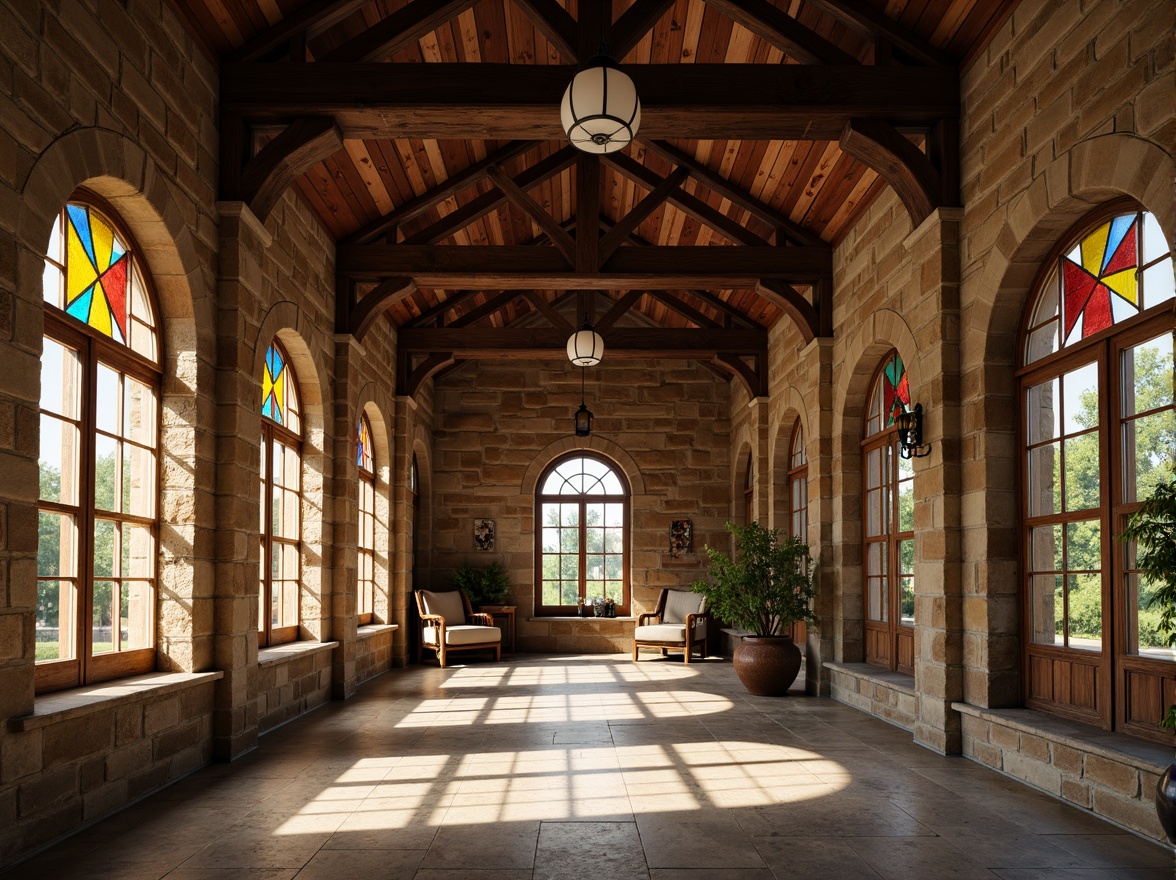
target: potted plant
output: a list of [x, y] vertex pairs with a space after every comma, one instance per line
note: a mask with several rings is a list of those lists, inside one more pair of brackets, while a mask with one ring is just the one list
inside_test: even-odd
[[[1147, 608], [1158, 608], [1160, 613], [1158, 629], [1171, 647], [1176, 647], [1176, 480], [1169, 480], [1156, 486], [1152, 494], [1131, 517], [1121, 539], [1136, 542], [1135, 567], [1155, 585]], [[1156, 793], [1156, 812], [1169, 839], [1176, 842], [1176, 760], [1159, 778]], [[1176, 731], [1176, 705], [1171, 705], [1160, 724]]]
[[696, 581], [690, 588], [706, 595], [710, 612], [730, 624], [748, 631], [734, 652], [733, 663], [737, 675], [751, 694], [771, 696], [785, 694], [796, 678], [802, 661], [801, 650], [786, 633], [793, 623], [817, 619], [810, 606], [814, 595], [812, 580], [813, 562], [806, 543], [777, 529], [767, 529], [753, 522], [745, 526], [727, 523], [726, 527], [735, 537], [735, 553], [732, 558], [708, 546], [706, 552], [710, 560], [709, 579]]
[[484, 569], [477, 569], [464, 562], [454, 574], [452, 581], [453, 587], [466, 593], [472, 604], [478, 607], [500, 605], [507, 598], [509, 590], [509, 575], [499, 563], [495, 562]]

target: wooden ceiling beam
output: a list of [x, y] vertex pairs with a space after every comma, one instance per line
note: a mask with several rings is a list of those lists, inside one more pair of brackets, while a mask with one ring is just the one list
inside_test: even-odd
[[724, 354], [716, 355], [712, 362], [725, 372], [738, 378], [743, 382], [748, 391], [751, 398], [769, 395], [769, 384], [765, 367], [767, 360], [766, 351], [754, 356], [756, 363], [755, 369], [747, 364], [740, 356], [732, 354]]
[[[768, 246], [769, 242], [697, 197], [687, 193], [679, 187], [673, 187], [666, 198], [690, 216], [717, 231], [732, 242], [752, 246]], [[629, 156], [615, 152], [604, 159], [618, 171], [641, 186], [657, 189], [665, 180]], [[690, 171], [680, 166], [678, 170]]]
[[347, 322], [346, 332], [350, 332], [357, 339], [361, 340], [379, 315], [392, 306], [416, 292], [417, 287], [410, 278], [395, 277], [384, 280], [355, 303], [346, 318]]
[[893, 187], [911, 218], [913, 227], [917, 228], [934, 210], [944, 204], [942, 177], [929, 158], [908, 139], [886, 121], [857, 119], [848, 123], [840, 139], [840, 146], [843, 151], [874, 170]]
[[580, 61], [576, 47], [579, 37], [579, 25], [555, 0], [513, 0], [516, 7], [522, 11], [537, 29], [559, 52], [568, 61], [574, 64]]
[[[405, 238], [404, 244], [432, 244], [443, 239], [496, 209], [507, 201], [507, 195], [498, 189], [494, 189], [479, 196], [425, 228]], [[567, 146], [523, 170], [513, 181], [521, 188], [526, 189], [537, 185], [561, 172], [572, 165], [582, 153], [574, 147]]]
[[670, 7], [674, 5], [674, 0], [636, 0], [613, 24], [610, 34], [607, 47], [614, 58], [618, 60], [623, 59], [641, 40], [644, 36], [660, 19]]
[[822, 239], [788, 216], [747, 193], [724, 178], [717, 172], [666, 141], [643, 139], [643, 143], [656, 153], [674, 164], [687, 168], [693, 177], [708, 188], [776, 228], [784, 230], [786, 235], [799, 244], [810, 246], [828, 246]]
[[[429, 63], [425, 64], [327, 63], [309, 64], [239, 64], [222, 66], [221, 111], [257, 122], [278, 122], [301, 116], [333, 115], [347, 138], [564, 139], [557, 108], [573, 70], [567, 66]], [[955, 68], [867, 67], [857, 65], [663, 64], [625, 66], [642, 99], [642, 139], [691, 138], [837, 140], [850, 119], [885, 119], [896, 124], [927, 127], [943, 117], [959, 114], [959, 77]]]
[[798, 247], [672, 247], [620, 248], [594, 273], [572, 271], [555, 248], [520, 246], [435, 246], [371, 244], [338, 246], [335, 271], [344, 277], [360, 279], [408, 276], [421, 288], [548, 289], [588, 290], [605, 289], [753, 288], [763, 279], [780, 279], [807, 284], [832, 275], [832, 255], [828, 249]]
[[852, 65], [860, 63], [858, 59], [847, 53], [766, 0], [705, 0], [706, 4], [715, 8], [750, 31], [768, 42], [802, 64], [833, 64]]
[[683, 317], [695, 324], [700, 328], [709, 329], [721, 328], [722, 324], [705, 315], [666, 291], [650, 290], [649, 294], [652, 298], [662, 303]]
[[458, 317], [447, 326], [450, 328], [459, 328], [466, 327], [478, 321], [499, 311], [524, 294], [517, 290], [512, 290], [499, 293], [491, 297], [483, 304]]
[[[576, 162], [576, 215], [591, 218], [599, 216], [601, 200], [601, 174], [600, 157], [580, 152]], [[597, 273], [601, 264], [599, 231], [596, 224], [590, 222], [576, 226], [576, 256], [573, 264], [579, 273]]]
[[415, 363], [413, 358], [405, 353], [398, 357], [397, 384], [397, 395], [414, 396], [417, 391], [428, 379], [454, 364], [456, 360], [452, 353], [446, 352], [432, 353]]
[[346, 18], [371, 0], [313, 0], [307, 5], [288, 15], [267, 30], [226, 55], [224, 61], [231, 63], [254, 61], [285, 46], [296, 38], [309, 40]]
[[884, 38], [915, 60], [923, 64], [949, 67], [957, 64], [957, 59], [918, 36], [862, 0], [807, 0], [814, 5], [859, 33], [873, 39]]
[[548, 303], [540, 292], [532, 290], [525, 293], [525, 297], [530, 301], [537, 311], [544, 315], [552, 325], [570, 335], [574, 329], [571, 323]]
[[515, 140], [449, 177], [444, 182], [402, 205], [345, 239], [349, 243], [367, 243], [383, 235], [393, 233], [398, 227], [470, 187], [486, 177], [489, 168], [510, 161], [535, 146], [539, 142], [528, 140]]
[[434, 320], [442, 318], [446, 312], [455, 309], [462, 303], [482, 293], [482, 291], [476, 289], [456, 291], [446, 299], [427, 309], [416, 317], [406, 322], [403, 326], [411, 327], [424, 326]]
[[517, 206], [533, 220], [556, 248], [564, 255], [570, 266], [576, 262], [577, 243], [544, 208], [540, 205], [521, 187], [498, 167], [494, 166], [488, 169], [488, 177], [500, 191], [504, 193], [509, 201]]
[[645, 293], [641, 290], [629, 290], [624, 293], [594, 325], [597, 331], [602, 333], [612, 327], [619, 318], [634, 307]]
[[601, 239], [599, 247], [601, 260], [607, 260], [650, 214], [660, 206], [681, 184], [687, 176], [686, 169], [678, 168], [658, 183], [610, 230]]
[[[508, 359], [535, 358], [566, 358], [567, 330], [548, 327], [508, 328], [465, 327], [461, 328], [403, 328], [398, 336], [398, 350], [410, 354], [428, 354], [446, 352], [459, 359], [488, 358]], [[720, 354], [756, 354], [767, 350], [767, 331], [763, 329], [678, 329], [615, 327], [610, 329], [606, 341], [608, 359], [629, 359], [654, 357], [681, 359], [703, 358], [709, 360]]]
[[248, 204], [257, 218], [264, 223], [286, 190], [300, 175], [343, 148], [342, 134], [332, 118], [326, 117], [309, 117], [295, 120], [261, 149], [243, 168], [240, 178], [240, 198]]
[[327, 53], [318, 60], [322, 62], [371, 62], [385, 60], [402, 49], [414, 44], [423, 36], [433, 31], [475, 4], [476, 0], [413, 0], [405, 6], [371, 26], [350, 40]]
[[799, 330], [806, 344], [821, 334], [820, 316], [815, 306], [807, 300], [791, 285], [778, 279], [768, 279], [764, 278], [755, 287], [756, 293], [782, 309], [793, 321]]

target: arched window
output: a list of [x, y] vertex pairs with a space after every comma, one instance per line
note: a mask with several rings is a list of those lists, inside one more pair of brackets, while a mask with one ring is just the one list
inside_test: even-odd
[[755, 473], [752, 454], [749, 450], [744, 471], [743, 504], [743, 521], [746, 526], [756, 520], [754, 505]]
[[612, 598], [620, 615], [629, 614], [629, 489], [619, 471], [610, 463], [600, 458], [578, 452], [555, 461], [541, 476], [536, 502], [536, 520], [542, 524], [537, 550], [536, 597], [536, 614], [574, 614], [579, 601], [590, 602], [597, 597]]
[[803, 541], [808, 542], [808, 493], [807, 489], [808, 471], [807, 455], [804, 444], [803, 428], [798, 420], [791, 436], [788, 482], [790, 518], [790, 533]]
[[295, 640], [298, 634], [301, 574], [301, 425], [296, 376], [284, 349], [276, 339], [268, 348], [263, 367], [260, 491], [261, 509], [261, 555], [259, 595], [259, 645], [266, 646]]
[[358, 621], [360, 625], [371, 623], [373, 619], [375, 590], [375, 539], [376, 521], [375, 498], [375, 465], [372, 447], [370, 424], [366, 416], [361, 416], [357, 429], [356, 462], [359, 474], [358, 497], [358, 592], [357, 607]]
[[38, 588], [36, 622], [36, 687], [43, 692], [155, 669], [159, 404], [159, 343], [152, 296], [134, 244], [111, 210], [89, 196], [68, 203], [54, 224], [44, 270], [45, 332], [41, 362]]
[[865, 651], [867, 662], [892, 670], [913, 674], [914, 652], [914, 503], [912, 462], [898, 456], [896, 418], [911, 408], [909, 382], [902, 359], [895, 351], [885, 358], [874, 379], [868, 399], [868, 412], [862, 445], [865, 474], [864, 488], [865, 634]]
[[1155, 727], [1176, 684], [1174, 654], [1156, 630], [1160, 610], [1147, 604], [1156, 586], [1133, 569], [1133, 549], [1116, 540], [1128, 517], [1159, 481], [1170, 478], [1176, 439], [1176, 414], [1173, 409], [1173, 269], [1169, 245], [1155, 217], [1122, 202], [1099, 211], [1075, 228], [1043, 268], [1026, 314], [1019, 383], [1023, 453], [1021, 466], [1025, 615], [1025, 704], [1111, 729], [1162, 740], [1170, 738]]

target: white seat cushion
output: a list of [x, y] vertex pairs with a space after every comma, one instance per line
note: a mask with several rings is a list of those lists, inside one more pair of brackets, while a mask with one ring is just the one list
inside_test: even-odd
[[685, 624], [687, 615], [701, 612], [705, 599], [704, 595], [692, 591], [674, 590], [667, 590], [662, 620], [663, 624]]
[[466, 620], [461, 595], [458, 591], [452, 591], [437, 593], [422, 589], [421, 595], [427, 614], [433, 614], [441, 616], [446, 622], [447, 626], [456, 626], [465, 624]]
[[[685, 644], [685, 636], [686, 628], [684, 624], [656, 624], [635, 627], [634, 638], [636, 642], [663, 642], [681, 644]], [[705, 637], [705, 621], [699, 621], [695, 623], [693, 641], [702, 641]]]
[[[447, 625], [445, 629], [445, 641], [447, 646], [458, 646], [501, 642], [501, 630], [497, 627], [493, 627], [474, 625], [461, 625], [451, 626]], [[423, 628], [423, 642], [428, 645], [436, 645], [437, 639], [435, 627], [428, 626]]]

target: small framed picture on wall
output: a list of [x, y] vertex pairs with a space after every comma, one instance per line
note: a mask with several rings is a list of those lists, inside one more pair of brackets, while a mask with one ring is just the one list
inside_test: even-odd
[[678, 558], [684, 557], [692, 552], [692, 520], [687, 519], [683, 520], [672, 520], [670, 528], [670, 539], [669, 544], [671, 557]]
[[474, 547], [476, 551], [493, 551], [495, 546], [495, 521], [491, 519], [474, 519], [473, 531]]

